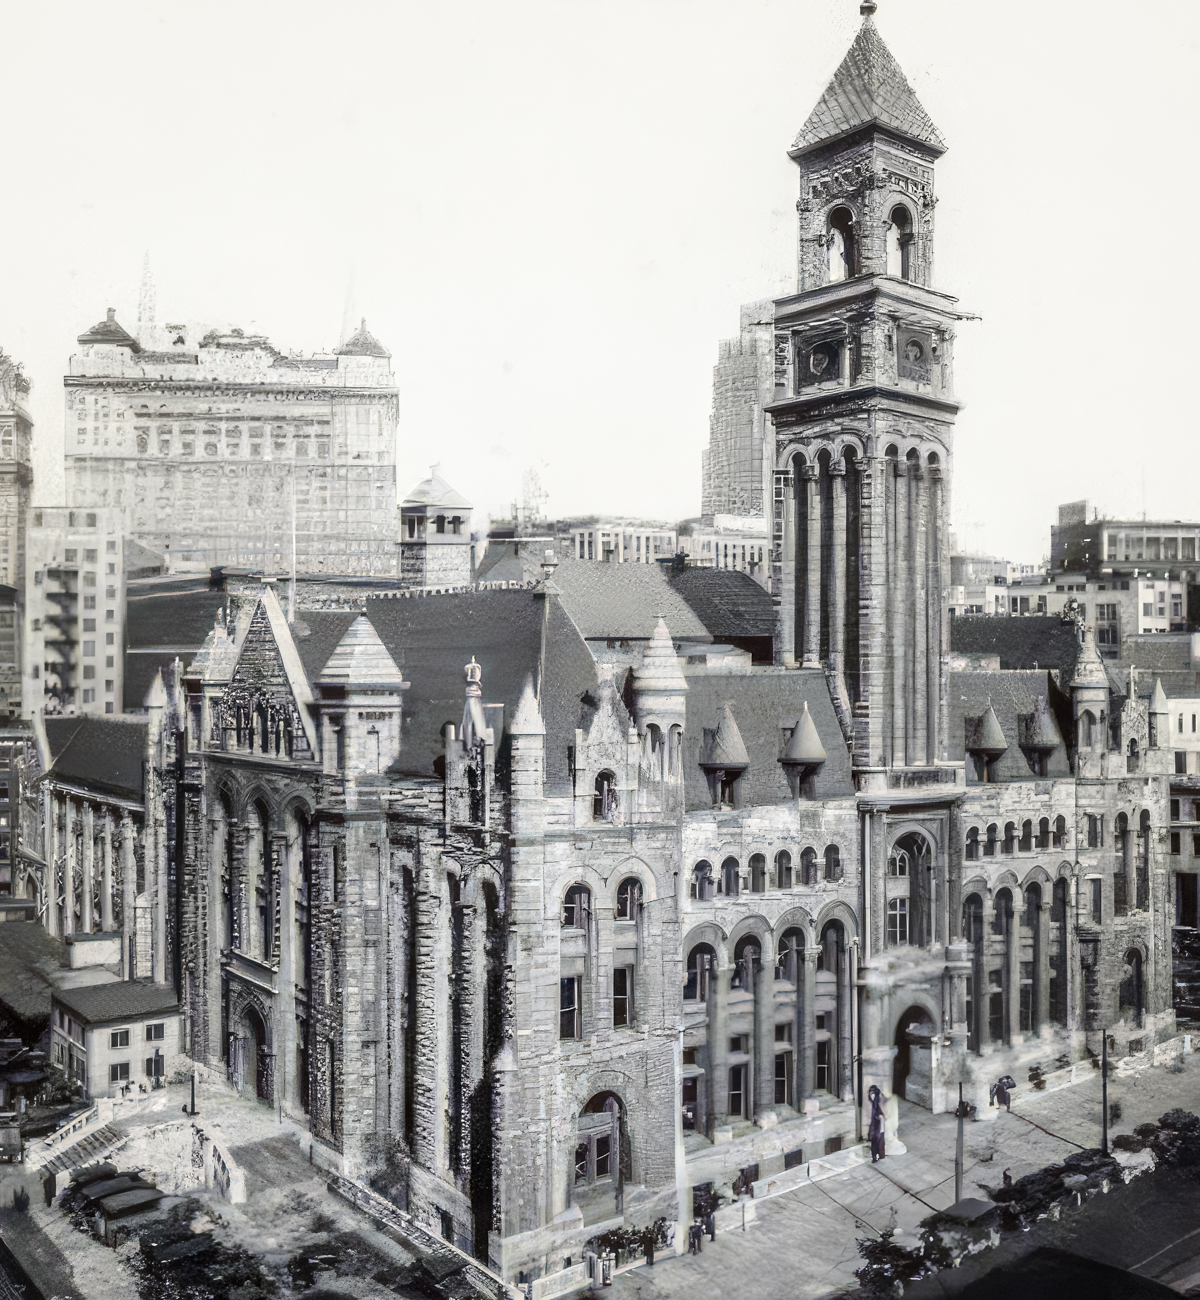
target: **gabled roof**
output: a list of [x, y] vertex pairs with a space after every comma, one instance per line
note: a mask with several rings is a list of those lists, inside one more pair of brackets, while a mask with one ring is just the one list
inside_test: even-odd
[[50, 759], [49, 777], [137, 800], [142, 799], [147, 732], [147, 724], [121, 718], [80, 715], [69, 717], [47, 717], [44, 723]]
[[131, 347], [135, 352], [141, 350], [137, 340], [121, 327], [115, 318], [115, 309], [108, 308], [105, 320], [101, 321], [79, 336], [77, 341], [82, 344], [105, 344]]
[[1002, 670], [1058, 669], [1063, 685], [1070, 680], [1080, 653], [1080, 644], [1075, 624], [1056, 615], [1031, 615], [1012, 618], [1002, 616], [975, 615], [954, 617], [951, 621], [951, 651], [970, 654], [998, 654]]
[[[1039, 749], [1045, 758], [1047, 776], [1070, 776], [1070, 764], [1067, 745], [1060, 738], [1072, 734], [1072, 709], [1069, 695], [1057, 687], [1050, 671], [952, 671], [948, 678], [950, 723], [948, 745], [950, 759], [961, 762], [967, 752], [983, 753], [990, 749], [994, 756], [988, 780], [998, 782], [1033, 779], [1027, 750]], [[1041, 709], [1048, 709], [1061, 741], [1053, 751], [1029, 744], [1029, 738], [1038, 724], [1037, 715]], [[979, 736], [984, 720], [989, 711], [997, 727], [986, 737]], [[991, 739], [992, 745], [980, 745], [980, 739]], [[997, 619], [1001, 622], [1026, 621]], [[995, 754], [1002, 744], [1003, 752]]]
[[880, 126], [923, 144], [936, 156], [946, 151], [945, 143], [868, 14], [858, 34], [821, 98], [800, 130], [789, 152], [793, 158], [816, 146], [865, 127]]
[[775, 630], [775, 614], [770, 594], [747, 573], [734, 570], [722, 570], [697, 567], [687, 567], [678, 571], [668, 570], [667, 576], [672, 589], [680, 595], [716, 641], [730, 641], [740, 638], [772, 638]]
[[560, 591], [561, 604], [586, 639], [626, 639], [649, 640], [654, 634], [659, 618], [663, 618], [673, 639], [706, 642], [712, 639], [705, 626], [678, 592], [674, 590], [659, 566], [630, 563], [608, 563], [565, 558], [558, 564], [552, 580]]
[[343, 346], [335, 351], [335, 355], [346, 356], [366, 356], [382, 358], [390, 358], [390, 354], [367, 329], [364, 317], [359, 328]]
[[75, 1014], [78, 1019], [88, 1024], [108, 1023], [179, 1011], [179, 1002], [172, 986], [138, 981], [116, 981], [106, 983], [66, 989], [56, 989], [54, 999]]
[[447, 507], [468, 510], [473, 508], [470, 502], [451, 487], [436, 471], [434, 467], [429, 478], [423, 480], [414, 487], [401, 503], [402, 507]]

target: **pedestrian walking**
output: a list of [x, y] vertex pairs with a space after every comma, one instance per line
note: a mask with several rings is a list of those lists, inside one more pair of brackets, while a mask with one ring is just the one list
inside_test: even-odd
[[883, 1109], [883, 1098], [880, 1088], [873, 1084], [867, 1092], [871, 1107], [871, 1112], [868, 1130], [868, 1138], [870, 1143], [873, 1164], [885, 1158], [885, 1123]]
[[715, 1241], [716, 1229], [715, 1210], [710, 1210], [707, 1216], [706, 1227], [710, 1240]]
[[699, 1255], [702, 1250], [703, 1229], [699, 1219], [695, 1219], [689, 1229], [688, 1252], [691, 1255]]
[[994, 1105], [1003, 1107], [1011, 1113], [1011, 1090], [1016, 1087], [1016, 1082], [1010, 1075], [1003, 1075], [991, 1087], [989, 1093], [989, 1107]]

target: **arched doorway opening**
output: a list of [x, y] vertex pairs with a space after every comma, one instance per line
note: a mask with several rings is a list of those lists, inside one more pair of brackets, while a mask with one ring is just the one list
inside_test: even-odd
[[849, 957], [846, 929], [841, 921], [830, 920], [822, 928], [817, 954], [817, 968], [814, 1004], [815, 1018], [815, 1047], [814, 1084], [816, 1092], [827, 1091], [842, 1099], [851, 1096]]
[[900, 836], [893, 845], [888, 858], [888, 947], [906, 943], [927, 948], [934, 942], [934, 922], [932, 854], [929, 842], [922, 834], [914, 831]]
[[898, 1019], [895, 1037], [896, 1055], [893, 1061], [892, 1091], [894, 1095], [928, 1108], [932, 1108], [932, 1039], [935, 1027], [930, 1013], [923, 1007], [915, 1005], [906, 1010]]
[[274, 1073], [274, 1056], [269, 1050], [265, 1023], [255, 1007], [247, 1007], [244, 1018], [247, 1031], [246, 1042], [247, 1053], [246, 1072], [247, 1080], [252, 1077], [255, 1082], [255, 1093], [257, 1100], [273, 1103]]
[[1120, 1013], [1122, 1018], [1130, 1021], [1132, 1026], [1139, 1029], [1143, 1027], [1143, 1001], [1142, 956], [1138, 949], [1129, 949], [1124, 956], [1122, 978], [1119, 991]]
[[603, 1091], [592, 1095], [578, 1116], [571, 1178], [572, 1200], [581, 1210], [585, 1225], [600, 1222], [623, 1213], [623, 1186], [631, 1176], [631, 1149], [623, 1102], [615, 1092]]

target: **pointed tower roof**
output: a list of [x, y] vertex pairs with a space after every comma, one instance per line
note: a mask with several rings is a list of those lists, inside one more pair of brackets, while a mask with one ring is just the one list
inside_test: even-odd
[[440, 466], [435, 465], [431, 467], [430, 477], [418, 483], [402, 501], [402, 507], [444, 507], [462, 509], [473, 509], [471, 503], [449, 485], [439, 474]]
[[700, 767], [730, 770], [744, 769], [749, 766], [749, 757], [732, 712], [731, 704], [726, 701], [721, 722], [705, 748], [701, 751]]
[[344, 356], [365, 356], [389, 359], [391, 355], [367, 329], [364, 317], [359, 328], [346, 342], [343, 346], [336, 350], [335, 355]]
[[1062, 745], [1063, 741], [1059, 728], [1048, 708], [1046, 696], [1038, 696], [1026, 739], [1025, 748], [1040, 752], [1050, 752]]
[[977, 724], [972, 742], [967, 748], [969, 752], [992, 758], [998, 757], [1007, 751], [1008, 743], [990, 702], [987, 708]]
[[1101, 658], [1095, 644], [1093, 630], [1087, 626], [1083, 633], [1083, 641], [1070, 685], [1071, 689], [1090, 688], [1099, 688], [1107, 690], [1109, 686], [1108, 676]]
[[365, 615], [359, 615], [348, 628], [321, 671], [320, 682], [338, 685], [373, 685], [397, 687], [403, 682], [403, 674], [381, 640], [375, 628]]
[[1165, 714], [1169, 712], [1168, 702], [1160, 680], [1156, 675], [1150, 708], [1151, 714]]
[[119, 325], [115, 317], [115, 309], [108, 307], [105, 320], [101, 321], [79, 336], [77, 341], [82, 344], [104, 344], [129, 347], [136, 352], [141, 350], [138, 341]]
[[945, 142], [875, 27], [873, 19], [874, 4], [864, 3], [861, 7], [864, 19], [858, 34], [822, 96], [798, 134], [788, 154], [794, 158], [817, 146], [865, 127], [878, 126], [923, 144], [936, 156], [946, 151]]
[[802, 712], [796, 723], [784, 752], [779, 761], [785, 765], [816, 766], [826, 762], [827, 756], [810, 713], [807, 700], [805, 699]]
[[524, 686], [509, 728], [510, 736], [536, 736], [545, 734], [545, 726], [534, 690], [532, 673], [526, 675]]
[[673, 694], [687, 692], [688, 686], [670, 632], [663, 617], [659, 616], [653, 635], [643, 654], [642, 662], [633, 671], [635, 688], [638, 693]]

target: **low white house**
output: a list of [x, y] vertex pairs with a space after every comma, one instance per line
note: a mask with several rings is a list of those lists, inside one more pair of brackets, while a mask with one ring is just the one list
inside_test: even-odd
[[82, 1085], [86, 1098], [115, 1097], [128, 1085], [168, 1078], [177, 1067], [181, 1053], [181, 1017], [179, 1003], [173, 987], [141, 981], [117, 981], [55, 991], [52, 999], [51, 1022], [51, 1058]]

